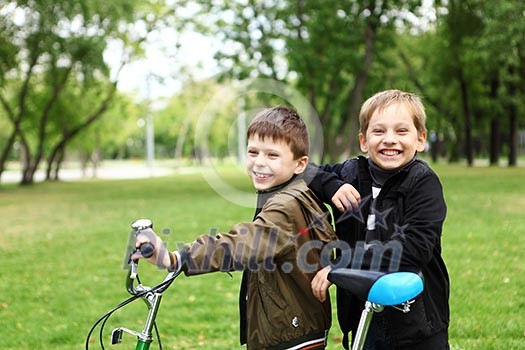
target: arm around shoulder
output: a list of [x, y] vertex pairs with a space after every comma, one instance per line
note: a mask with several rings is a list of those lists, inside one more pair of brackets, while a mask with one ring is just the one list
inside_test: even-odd
[[342, 163], [334, 165], [326, 164], [328, 165], [319, 166], [312, 163], [309, 164], [303, 176], [304, 179], [310, 188], [320, 200], [326, 203], [332, 203], [334, 196], [337, 192], [348, 180], [345, 174], [345, 169], [347, 168], [351, 161], [346, 161]]

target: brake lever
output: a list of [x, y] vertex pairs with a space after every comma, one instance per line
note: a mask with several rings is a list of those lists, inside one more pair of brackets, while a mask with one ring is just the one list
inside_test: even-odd
[[155, 250], [153, 244], [149, 242], [147, 242], [140, 245], [140, 246], [130, 253], [128, 264], [131, 266], [131, 272], [130, 277], [131, 279], [135, 279], [137, 275], [138, 271], [138, 259], [134, 259], [130, 258], [137, 252], [140, 252], [143, 257], [145, 258], [149, 258], [153, 255]]
[[[130, 266], [130, 270], [129, 279], [133, 280], [137, 277], [138, 271], [138, 260], [130, 258], [137, 252], [141, 251], [140, 252], [144, 258], [148, 258], [154, 255], [154, 246], [150, 242], [146, 242], [136, 249], [131, 251], [128, 260], [128, 265]], [[135, 237], [139, 234], [141, 230], [153, 228], [153, 222], [149, 219], [138, 219], [131, 224]]]

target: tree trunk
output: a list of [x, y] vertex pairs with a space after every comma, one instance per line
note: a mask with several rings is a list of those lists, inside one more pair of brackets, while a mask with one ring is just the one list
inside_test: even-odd
[[[34, 160], [30, 151], [28, 143], [23, 140], [21, 141], [21, 145], [22, 165], [23, 163], [22, 170], [22, 177], [20, 185], [24, 186], [33, 184], [34, 175], [37, 169]], [[24, 136], [20, 133], [21, 137]]]
[[[517, 88], [515, 83], [511, 80], [508, 84], [508, 90], [510, 99], [509, 110], [509, 149], [508, 166], [517, 166], [517, 153], [518, 141], [517, 128], [518, 130], [517, 106], [515, 100], [516, 92]], [[509, 65], [508, 72], [511, 77], [514, 77], [515, 73], [515, 68]]]
[[11, 151], [13, 145], [16, 139], [17, 131], [18, 130], [14, 129], [11, 134], [8, 138], [5, 146], [0, 157], [0, 178], [1, 180], [2, 173], [5, 171], [7, 160]]
[[46, 167], [46, 171], [45, 180], [47, 181], [54, 180], [53, 170], [56, 159], [59, 157], [59, 152], [57, 151], [58, 152], [53, 152], [47, 159], [46, 163], [47, 163]]
[[65, 158], [65, 147], [60, 150], [58, 157], [55, 159], [54, 164], [52, 171], [52, 176], [50, 180], [53, 181], [59, 181], [59, 174], [63, 161]]
[[[498, 165], [500, 156], [501, 144], [501, 124], [498, 116], [494, 115], [492, 116], [491, 125], [490, 150], [490, 160], [489, 158], [490, 165]], [[497, 77], [497, 73], [494, 73], [494, 78], [490, 82], [490, 99], [495, 102], [498, 98], [499, 80]]]
[[22, 148], [26, 148], [23, 152], [28, 152], [28, 146], [26, 141], [20, 130], [20, 125], [22, 120], [25, 116], [26, 108], [26, 101], [29, 89], [29, 83], [34, 69], [39, 58], [39, 54], [35, 54], [36, 51], [30, 51], [30, 61], [21, 89], [17, 95], [18, 103], [18, 112], [16, 116], [13, 110], [8, 103], [4, 96], [0, 94], [0, 101], [10, 120], [13, 124], [13, 132], [10, 136], [2, 153], [2, 157], [0, 159], [0, 178], [5, 168], [5, 164], [18, 133], [21, 139]]
[[473, 142], [472, 138], [471, 111], [469, 103], [469, 100], [467, 83], [463, 75], [462, 69], [460, 67], [458, 76], [460, 87], [462, 103], [463, 111], [464, 115], [465, 139], [465, 153], [467, 160], [467, 164], [472, 167], [473, 163]]
[[177, 164], [178, 163], [179, 163], [182, 158], [183, 154], [183, 149], [188, 130], [189, 130], [189, 126], [191, 122], [191, 119], [188, 115], [184, 120], [181, 129], [177, 138], [176, 149], [175, 147], [174, 158]]
[[333, 160], [343, 156], [346, 158], [357, 150], [358, 141], [358, 119], [360, 107], [363, 97], [363, 92], [368, 82], [370, 69], [373, 61], [373, 57], [377, 25], [369, 21], [365, 31], [365, 53], [363, 59], [363, 66], [356, 77], [354, 86], [348, 99], [346, 114], [342, 119], [342, 123], [338, 130], [338, 134], [335, 140], [335, 144], [329, 157]]
[[92, 163], [92, 178], [97, 178], [98, 176], [98, 170], [100, 165], [101, 157], [101, 153], [99, 149], [97, 147], [91, 154], [90, 158]]
[[46, 103], [40, 117], [38, 132], [38, 141], [35, 154], [31, 154], [29, 147], [26, 144], [27, 156], [22, 176], [21, 185], [30, 185], [34, 183], [34, 179], [33, 178], [44, 155], [44, 151], [46, 139], [46, 129], [52, 108], [57, 101], [61, 92], [64, 88], [72, 70], [72, 65], [70, 65], [64, 72], [59, 81], [56, 81], [53, 86], [52, 95]]
[[56, 166], [54, 170], [54, 181], [58, 181], [60, 180], [59, 176], [59, 172], [65, 158], [65, 149], [61, 151], [59, 159], [56, 162]]
[[518, 127], [517, 107], [513, 103], [510, 109], [510, 119], [509, 142], [509, 151], [508, 166], [517, 166], [517, 159], [518, 137], [517, 131]]
[[462, 145], [462, 141], [463, 140], [459, 139], [457, 140], [448, 142], [447, 152], [449, 156], [448, 158], [448, 162], [451, 163], [458, 163], [461, 157], [460, 153], [460, 149]]
[[101, 103], [96, 111], [91, 114], [84, 122], [78, 125], [67, 131], [63, 131], [62, 139], [53, 147], [50, 155], [48, 159], [52, 160], [56, 159], [60, 152], [65, 150], [67, 143], [71, 141], [75, 137], [82, 131], [88, 127], [103, 115], [104, 111], [108, 108], [116, 90], [117, 81], [112, 84], [111, 89], [105, 99]]
[[491, 120], [491, 127], [490, 150], [490, 165], [498, 165], [499, 163], [501, 143], [501, 124], [498, 118], [496, 117]]
[[59, 173], [63, 161], [65, 156], [65, 145], [58, 152], [54, 152], [47, 160], [46, 173], [46, 178], [45, 176], [46, 181], [59, 181]]
[[[17, 135], [20, 135], [20, 126], [23, 116], [23, 112], [25, 111], [25, 107], [20, 107], [20, 113], [16, 116], [6, 100], [3, 95], [0, 94], [0, 101], [9, 119], [13, 124], [13, 130], [8, 138], [0, 157], [0, 178], [5, 169], [5, 165], [14, 144], [16, 140]], [[23, 96], [20, 97], [20, 102], [25, 101], [25, 95], [27, 92], [27, 88], [24, 90], [22, 90]], [[21, 134], [21, 141], [23, 145], [28, 146], [25, 139]]]

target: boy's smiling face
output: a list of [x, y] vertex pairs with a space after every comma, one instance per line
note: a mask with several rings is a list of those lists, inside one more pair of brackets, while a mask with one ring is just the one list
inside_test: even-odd
[[289, 145], [282, 140], [276, 141], [268, 137], [262, 139], [256, 134], [248, 139], [246, 168], [248, 174], [252, 180], [254, 187], [258, 190], [267, 190], [284, 183], [290, 179], [294, 174], [298, 174], [303, 172], [308, 162], [308, 157], [305, 156], [295, 159]]
[[426, 139], [426, 132], [418, 132], [414, 123], [413, 118], [407, 109], [403, 104], [393, 103], [382, 109], [377, 109], [373, 114], [371, 118], [365, 136], [361, 132], [359, 136], [361, 150], [367, 153], [371, 160], [380, 167], [386, 170], [395, 170], [402, 167], [412, 160], [416, 153], [424, 151]]

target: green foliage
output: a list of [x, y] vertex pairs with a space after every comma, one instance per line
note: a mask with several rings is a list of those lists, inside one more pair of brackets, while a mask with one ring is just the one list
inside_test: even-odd
[[[121, 269], [131, 221], [147, 216], [152, 219], [158, 232], [172, 232], [163, 237], [170, 247], [175, 247], [176, 242], [186, 242], [213, 228], [225, 231], [237, 222], [252, 219], [252, 209], [239, 207], [224, 200], [211, 189], [195, 169], [195, 173], [163, 178], [127, 181], [102, 181], [39, 184], [31, 188], [0, 188], [0, 211], [8, 220], [0, 236], [0, 253], [2, 257], [1, 281], [6, 288], [0, 295], [0, 334], [4, 347], [15, 350], [60, 349], [82, 348], [85, 337], [93, 322], [106, 311], [127, 297], [124, 285], [125, 272]], [[451, 278], [451, 312], [450, 341], [452, 349], [476, 350], [495, 349], [516, 350], [524, 348], [523, 292], [525, 285], [521, 253], [525, 247], [524, 235], [525, 220], [522, 214], [525, 170], [518, 168], [471, 168], [440, 165], [435, 168], [443, 183], [448, 209], [443, 235], [443, 253]], [[158, 317], [158, 321], [165, 348], [194, 349], [239, 349], [237, 302], [240, 275], [236, 273], [231, 280], [225, 273], [191, 277], [180, 277], [165, 294]], [[108, 349], [118, 349], [109, 345], [111, 329], [120, 326], [141, 330], [147, 311], [143, 302], [136, 302], [116, 314], [107, 324], [104, 339]], [[226, 180], [246, 190], [251, 188], [248, 178], [229, 168], [220, 168], [221, 173]], [[163, 273], [145, 264], [140, 264], [144, 284], [152, 285], [163, 277]], [[338, 325], [335, 321], [330, 334], [330, 349], [340, 349]], [[132, 348], [135, 342], [135, 337], [125, 336], [123, 348]], [[91, 349], [98, 349], [98, 339], [93, 339]]]
[[[157, 27], [174, 23], [175, 12], [162, 1], [117, 0], [113, 1], [41, 1], [7, 1], [0, 12], [0, 53], [4, 54], [0, 60], [0, 97], [2, 109], [1, 117], [7, 117], [13, 127], [1, 150], [0, 175], [4, 169], [5, 162], [16, 139], [20, 144], [23, 155], [23, 183], [32, 183], [34, 173], [43, 159], [47, 158], [48, 163], [58, 165], [68, 143], [103, 115], [111, 103], [118, 80], [118, 73], [111, 72], [104, 55], [110, 43], [120, 43], [123, 49], [122, 66], [142, 54], [141, 47], [150, 32]], [[74, 109], [75, 102], [83, 108]]]
[[[398, 88], [416, 92], [423, 96], [430, 113], [429, 129], [445, 138], [449, 149], [449, 159], [456, 160], [463, 156], [486, 156], [490, 152], [498, 153], [502, 146], [504, 135], [514, 138], [517, 128], [523, 128], [525, 119], [515, 117], [524, 113], [525, 89], [525, 47], [524, 9], [522, 1], [436, 1], [430, 4], [417, 1], [282, 1], [278, 2], [252, 0], [227, 2], [203, 1], [202, 23], [207, 23], [208, 32], [226, 43], [216, 56], [226, 75], [242, 79], [250, 77], [267, 77], [291, 84], [307, 97], [319, 116], [323, 127], [325, 143], [324, 148], [327, 158], [338, 158], [341, 154], [354, 152], [357, 132], [357, 114], [362, 101], [377, 91], [393, 88]], [[515, 148], [515, 139], [509, 142], [509, 148]]]
[[[139, 127], [139, 122], [146, 114], [146, 107], [133, 100], [132, 97], [121, 94], [117, 94], [102, 119], [88, 128], [81, 137], [74, 139], [68, 149], [71, 153], [76, 152], [80, 152], [80, 154], [90, 154], [94, 152], [100, 152], [102, 158], [106, 159], [123, 158], [127, 158], [131, 156], [144, 156], [143, 146], [137, 150], [134, 146], [137, 142], [143, 144], [144, 137], [144, 129]], [[63, 116], [71, 118], [79, 114], [87, 114], [92, 106], [97, 97], [93, 95], [94, 91], [79, 89], [78, 94], [75, 94], [69, 98], [63, 99], [67, 102], [62, 106], [70, 111], [61, 113]], [[57, 127], [60, 127], [62, 132], [67, 129], [70, 122], [65, 121], [58, 123]]]
[[465, 110], [469, 109], [472, 114], [471, 122], [474, 151], [477, 156], [494, 155], [496, 164], [503, 142], [502, 137], [510, 140], [509, 147], [513, 147], [512, 134], [518, 127], [523, 128], [523, 117], [516, 126], [511, 123], [513, 108], [520, 110], [519, 115], [523, 114], [522, 103], [525, 90], [515, 85], [513, 93], [509, 93], [510, 82], [515, 82], [517, 74], [522, 74], [525, 61], [519, 54], [520, 44], [525, 36], [525, 29], [523, 25], [524, 10], [522, 2], [508, 1], [497, 2], [481, 1], [449, 1], [445, 7], [437, 7], [442, 15], [436, 22], [436, 30], [414, 38], [414, 42], [407, 51], [415, 50], [415, 54], [411, 56], [410, 62], [415, 68], [412, 72], [414, 80], [419, 79], [418, 88], [429, 102], [432, 111], [442, 116], [438, 131], [446, 135], [452, 150], [459, 156], [459, 151], [467, 144]]
[[[157, 155], [163, 157], [192, 157], [198, 150], [200, 141], [194, 139], [195, 125], [202, 110], [221, 83], [233, 77], [239, 79], [261, 77], [274, 79], [296, 88], [312, 105], [323, 126], [325, 159], [338, 159], [357, 152], [357, 114], [363, 101], [377, 91], [393, 88], [414, 91], [422, 96], [428, 111], [428, 129], [446, 140], [449, 160], [460, 160], [471, 147], [475, 157], [491, 156], [491, 162], [497, 165], [500, 152], [516, 150], [517, 132], [525, 127], [525, 8], [523, 1], [458, 0], [426, 2], [411, 0], [379, 1], [334, 0], [318, 1], [280, 1], [252, 0], [187, 2], [120, 0], [3, 1], [0, 11], [0, 175], [3, 170], [2, 159], [18, 158], [23, 151], [29, 164], [50, 157], [64, 135], [79, 126], [109, 99], [116, 98], [114, 107], [109, 104], [103, 112], [110, 121], [106, 124], [88, 126], [66, 146], [75, 151], [100, 147], [106, 156], [143, 156], [143, 130], [137, 130], [136, 123], [147, 111], [131, 102], [131, 97], [113, 97], [111, 90], [116, 78], [111, 76], [104, 55], [109, 43], [120, 43], [125, 51], [124, 64], [144, 55], [144, 43], [156, 29], [169, 28], [179, 30], [189, 23], [197, 31], [214, 37], [221, 45], [216, 58], [224, 72], [217, 78], [220, 82], [187, 83], [184, 92], [173, 97], [166, 108], [155, 115]], [[236, 137], [228, 138], [238, 106], [222, 106], [210, 133], [209, 144], [214, 157], [228, 156], [228, 144]], [[284, 102], [277, 97], [248, 96], [245, 109]]]
[[253, 0], [246, 3], [239, 1], [225, 3], [205, 2], [205, 13], [213, 13], [216, 19], [214, 31], [229, 44], [217, 54], [218, 63], [224, 66], [226, 74], [242, 79], [249, 77], [266, 77], [292, 84], [307, 98], [316, 111], [323, 126], [325, 156], [329, 159], [337, 159], [345, 152], [353, 152], [357, 144], [357, 116], [363, 96], [372, 94], [366, 83], [373, 80], [384, 81], [384, 71], [389, 68], [390, 57], [383, 59], [387, 67], [375, 64], [376, 57], [380, 57], [390, 48], [395, 32], [395, 23], [419, 7], [416, 2], [399, 0], [386, 2], [364, 1], [287, 1], [276, 4], [266, 1]]
[[[194, 157], [197, 149], [203, 145], [203, 140], [195, 139], [195, 131], [198, 123], [204, 123], [203, 110], [210, 108], [207, 104], [219, 94], [226, 94], [229, 89], [227, 84], [220, 84], [211, 79], [200, 82], [192, 82], [186, 85], [180, 94], [173, 96], [164, 108], [155, 114], [155, 135], [156, 141], [165, 151], [165, 156], [172, 157], [179, 159], [183, 157]], [[228, 151], [228, 141], [237, 142], [236, 134], [228, 135], [238, 113], [235, 101], [227, 101], [221, 100], [219, 105], [212, 107], [214, 114], [213, 119], [208, 127], [210, 132], [207, 142], [212, 153], [211, 156], [222, 158], [230, 155]]]

